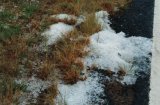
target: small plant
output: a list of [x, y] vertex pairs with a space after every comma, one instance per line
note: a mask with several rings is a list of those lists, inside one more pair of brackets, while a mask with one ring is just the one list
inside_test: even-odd
[[135, 73], [135, 69], [133, 64], [129, 65], [127, 65], [119, 66], [119, 73], [124, 76], [125, 75], [134, 75]]

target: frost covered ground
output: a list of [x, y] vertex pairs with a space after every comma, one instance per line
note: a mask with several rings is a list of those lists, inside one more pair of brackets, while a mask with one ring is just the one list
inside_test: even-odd
[[101, 84], [100, 85], [98, 75], [97, 73], [93, 73], [89, 75], [88, 76], [87, 80], [83, 81], [80, 81], [78, 82], [74, 85], [69, 85], [59, 84], [58, 88], [59, 88], [60, 95], [57, 98], [57, 105], [61, 105], [60, 103], [66, 104], [65, 103], [68, 105], [90, 105], [94, 104], [95, 105], [99, 105], [100, 103], [102, 104], [104, 103], [102, 99], [98, 98], [100, 96], [98, 95], [103, 95], [103, 90]]
[[48, 43], [46, 44], [50, 45], [56, 43], [56, 40], [60, 39], [58, 38], [62, 38], [62, 36], [66, 34], [68, 32], [72, 30], [73, 30], [73, 26], [67, 25], [63, 23], [57, 23], [59, 24], [54, 24], [50, 26], [50, 29], [42, 34], [42, 35], [47, 36], [48, 40]]
[[31, 103], [35, 103], [38, 101], [36, 100], [40, 93], [45, 90], [45, 89], [51, 85], [49, 81], [44, 81], [40, 79], [37, 79], [37, 78], [33, 76], [34, 77], [32, 77], [28, 79], [24, 79], [16, 80], [17, 85], [18, 84], [22, 84], [20, 85], [25, 84], [26, 86], [26, 90], [28, 93], [22, 95], [20, 99], [19, 98], [20, 103], [19, 101], [20, 104], [18, 105], [27, 105]]
[[[144, 38], [140, 37], [133, 37], [127, 38], [122, 34], [118, 34], [112, 33], [107, 30], [95, 34], [91, 37], [90, 54], [85, 60], [85, 65], [87, 66], [91, 66], [92, 64], [96, 65], [100, 68], [104, 68], [102, 69], [109, 68], [115, 72], [118, 70], [119, 66], [126, 67], [127, 73], [127, 74], [121, 82], [123, 83], [130, 84], [134, 84], [137, 78], [134, 73], [136, 70], [140, 69], [137, 63], [131, 71], [130, 68], [133, 64], [134, 60], [135, 57], [140, 58], [141, 61], [141, 57], [149, 57], [149, 53], [151, 48], [151, 40], [149, 39]], [[77, 84], [71, 86], [62, 84], [59, 85], [59, 89], [60, 93], [65, 101], [68, 105], [91, 105], [89, 104], [88, 104], [92, 98], [98, 99], [98, 98], [103, 92], [102, 84], [99, 84], [98, 80], [100, 79], [99, 77], [95, 76], [94, 77], [90, 76], [91, 77], [88, 77], [86, 81], [82, 82], [78, 82]], [[93, 93], [98, 95], [97, 96], [93, 96], [90, 92], [95, 92]], [[147, 70], [144, 72], [149, 72], [148, 69], [144, 68], [141, 70]], [[144, 65], [146, 65], [148, 61], [144, 61]], [[149, 66], [145, 66], [143, 67], [147, 67]]]
[[[126, 37], [124, 32], [116, 33], [110, 26], [110, 22], [108, 18], [108, 13], [103, 11], [100, 11], [95, 14], [97, 18], [97, 20], [102, 27], [102, 31], [99, 32], [94, 34], [90, 37], [91, 42], [87, 49], [89, 49], [90, 53], [89, 54], [84, 60], [85, 67], [90, 67], [93, 65], [99, 68], [99, 69], [103, 69], [105, 70], [109, 69], [115, 72], [117, 72], [120, 67], [123, 67], [126, 71], [126, 75], [123, 80], [119, 80], [122, 82], [120, 83], [130, 84], [134, 84], [136, 80], [137, 77], [136, 72], [140, 71], [144, 71], [145, 73], [149, 73], [149, 69], [150, 67], [146, 58], [150, 60], [150, 55], [151, 49], [152, 41], [153, 40], [142, 37]], [[59, 104], [61, 103], [69, 105], [89, 105], [93, 104], [92, 101], [96, 105], [96, 103], [101, 102], [105, 101], [99, 98], [103, 93], [103, 85], [98, 82], [102, 79], [95, 73], [89, 73], [85, 70], [84, 70], [88, 76], [86, 81], [81, 81], [73, 85], [69, 85], [61, 84], [61, 82], [58, 86], [59, 91], [59, 95], [57, 97], [57, 105], [61, 105]], [[58, 23], [51, 26], [50, 30], [49, 30], [44, 34], [48, 35], [48, 43], [54, 43], [58, 37], [62, 37], [66, 33], [74, 29], [74, 26], [72, 26], [66, 25], [62, 23]], [[60, 18], [67, 17], [67, 15], [58, 15], [57, 18]], [[71, 18], [70, 14], [67, 18]]]
[[[96, 18], [98, 22], [102, 27], [101, 31], [90, 36], [90, 44], [87, 48], [89, 51], [89, 55], [87, 56], [83, 59], [85, 67], [84, 71], [87, 78], [85, 81], [80, 81], [73, 85], [68, 85], [61, 83], [58, 84], [59, 95], [57, 96], [56, 103], [58, 105], [64, 105], [62, 104], [71, 105], [97, 105], [106, 103], [108, 101], [101, 98], [99, 97], [103, 97], [104, 93], [103, 89], [104, 85], [99, 82], [105, 79], [109, 79], [107, 76], [103, 78], [97, 73], [99, 72], [89, 72], [85, 69], [88, 67], [95, 66], [99, 69], [101, 69], [105, 70], [109, 69], [114, 72], [117, 73], [119, 68], [122, 67], [125, 71], [126, 69], [126, 74], [122, 80], [117, 80], [119, 81], [123, 84], [134, 84], [136, 81], [137, 77], [136, 73], [139, 71], [143, 71], [147, 73], [149, 73], [149, 69], [150, 67], [148, 63], [148, 59], [150, 62], [150, 56], [152, 39], [149, 39], [141, 37], [126, 37], [124, 32], [116, 33], [110, 26], [110, 22], [108, 18], [108, 13], [104, 11], [100, 11], [100, 12], [95, 13]], [[67, 33], [71, 31], [75, 28], [75, 26], [69, 25], [62, 23], [58, 23], [50, 26], [50, 28], [43, 33], [41, 34], [49, 39], [47, 44], [50, 45], [56, 43], [57, 39], [62, 38]], [[29, 80], [25, 80], [28, 87], [28, 91], [30, 91], [30, 96], [34, 98], [38, 96], [38, 94], [49, 86], [49, 81], [44, 81], [38, 80], [34, 77]], [[58, 14], [60, 15], [55, 16], [57, 15], [51, 16], [61, 19], [70, 19], [72, 18], [77, 19], [77, 24], [81, 24], [81, 22], [85, 22], [85, 17], [82, 16], [78, 17], [72, 17], [71, 15], [63, 14]], [[25, 99], [22, 103], [25, 105]], [[21, 81], [16, 81], [19, 82]]]

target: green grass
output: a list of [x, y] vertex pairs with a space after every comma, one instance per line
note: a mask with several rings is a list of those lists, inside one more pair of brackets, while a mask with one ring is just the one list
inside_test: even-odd
[[38, 5], [37, 3], [26, 3], [22, 5], [22, 9], [24, 14], [23, 15], [24, 18], [30, 18], [33, 14], [33, 13], [37, 11], [39, 6]]
[[15, 35], [19, 33], [20, 31], [20, 27], [17, 25], [11, 25], [0, 22], [0, 40], [3, 40], [12, 36], [13, 35]]
[[0, 21], [4, 22], [2, 21], [8, 21], [13, 19], [14, 17], [14, 16], [10, 11], [6, 10], [2, 11], [0, 13]]
[[12, 25], [12, 21], [14, 21], [15, 16], [12, 12], [11, 14], [11, 11], [6, 9], [0, 12], [0, 41], [5, 40], [7, 38], [12, 37], [10, 36], [15, 35], [19, 33], [20, 31], [20, 27], [17, 25], [16, 24]]

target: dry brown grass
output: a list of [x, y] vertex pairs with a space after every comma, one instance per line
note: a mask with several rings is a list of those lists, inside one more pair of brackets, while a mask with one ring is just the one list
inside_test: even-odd
[[86, 13], [88, 14], [93, 13], [99, 10], [106, 10], [110, 13], [112, 14], [115, 10], [115, 8], [122, 8], [126, 7], [128, 3], [130, 3], [131, 0], [90, 0], [92, 1], [84, 0], [56, 0], [55, 3], [57, 4], [54, 8], [52, 12], [56, 14], [59, 13], [66, 13], [71, 14], [78, 15]]
[[95, 14], [89, 14], [91, 15], [87, 15], [86, 18], [85, 22], [83, 23], [81, 24], [83, 25], [80, 25], [79, 29], [81, 32], [86, 34], [90, 36], [91, 35], [101, 30], [101, 25], [97, 23], [97, 21], [95, 17]]
[[[58, 13], [64, 13], [77, 15], [77, 16], [84, 13], [84, 12], [88, 13], [92, 13], [93, 12], [98, 8], [101, 6], [97, 4], [99, 4], [98, 1], [99, 0], [93, 0], [88, 2], [87, 0], [56, 0], [56, 4], [57, 4], [54, 9], [53, 12], [53, 13], [57, 14]], [[91, 6], [88, 6], [89, 5]]]
[[9, 74], [7, 75], [13, 76], [13, 77], [17, 75], [19, 71], [19, 65], [22, 57], [27, 51], [26, 39], [25, 38], [21, 36], [16, 36], [18, 37], [11, 37], [11, 38], [6, 40], [2, 43], [1, 43], [2, 45], [0, 49], [1, 49], [0, 52], [0, 73]]
[[114, 0], [115, 4], [114, 2], [115, 6], [116, 6], [120, 8], [126, 7], [132, 0]]
[[[24, 65], [28, 76], [32, 76], [34, 73], [39, 78], [43, 80], [53, 80], [52, 86], [42, 92], [38, 99], [38, 103], [46, 103], [50, 104], [55, 102], [52, 100], [56, 97], [57, 93], [57, 85], [55, 81], [59, 76], [55, 77], [55, 72], [61, 72], [57, 75], [63, 76], [59, 78], [67, 84], [73, 84], [80, 80], [80, 73], [84, 68], [82, 58], [86, 56], [88, 53], [85, 49], [86, 46], [89, 45], [90, 41], [88, 37], [94, 33], [99, 31], [102, 28], [96, 23], [94, 13], [99, 10], [106, 10], [110, 13], [114, 12], [115, 7], [121, 8], [126, 6], [126, 4], [131, 0], [89, 0], [91, 1], [85, 0], [39, 0], [39, 8], [32, 6], [28, 9], [33, 9], [33, 11], [27, 11], [24, 17], [24, 10], [27, 8], [22, 6], [23, 0], [3, 0], [1, 1], [5, 8], [15, 15], [16, 18], [10, 19], [4, 22], [10, 25], [19, 24], [21, 32], [19, 36], [12, 36], [0, 43], [0, 74], [12, 79], [12, 81], [8, 80], [6, 81], [7, 87], [6, 94], [1, 94], [0, 101], [2, 105], [9, 105], [13, 103], [18, 99], [20, 94], [21, 90], [18, 89], [13, 91], [12, 83], [14, 79], [20, 76], [20, 70], [19, 65]], [[48, 15], [58, 14], [61, 13], [65, 13], [74, 15], [78, 16], [82, 14], [87, 16], [86, 21], [78, 27], [73, 31], [69, 33], [63, 38], [59, 40], [56, 44], [52, 45], [50, 51], [44, 52], [37, 52], [33, 47], [38, 48], [39, 45], [44, 39], [39, 37], [39, 33], [48, 26], [53, 23], [62, 22], [73, 26], [76, 22], [75, 20], [70, 20], [50, 19]], [[27, 61], [23, 62], [24, 58], [28, 59]], [[122, 71], [120, 74], [124, 74]], [[27, 1], [25, 0], [24, 5]], [[30, 0], [27, 2], [31, 3]]]
[[62, 13], [73, 14], [77, 14], [74, 8], [74, 7], [73, 3], [67, 2], [63, 1], [65, 2], [60, 2], [60, 0], [58, 4], [57, 2], [57, 4], [53, 10], [53, 13], [57, 14], [58, 13]]
[[111, 15], [114, 15], [116, 11], [126, 8], [127, 8], [128, 4], [133, 0], [107, 0], [107, 1], [101, 4], [101, 5], [103, 8], [103, 10], [109, 11], [107, 12]]
[[[45, 58], [44, 61], [41, 62], [41, 65], [39, 65], [40, 67], [38, 71], [36, 71], [36, 73], [37, 77], [43, 80], [47, 80], [51, 72], [54, 71], [55, 68], [54, 67], [53, 61], [52, 63], [49, 59], [50, 58]], [[53, 76], [54, 76], [54, 75], [53, 74]]]
[[65, 83], [69, 84], [73, 84], [75, 83], [79, 80], [80, 72], [84, 69], [83, 65], [83, 61], [80, 59], [84, 57], [89, 53], [86, 50], [85, 52], [85, 47], [90, 44], [89, 36], [90, 36], [94, 33], [100, 31], [101, 27], [96, 21], [95, 16], [93, 15], [88, 15], [85, 22], [81, 25], [80, 25], [79, 29], [73, 31], [64, 36], [64, 38], [57, 41], [57, 43], [52, 46], [52, 56], [55, 66], [55, 68], [58, 68], [61, 72], [63, 76], [62, 79]]
[[79, 77], [78, 77], [81, 70], [83, 70], [83, 64], [81, 58], [82, 58], [87, 55], [87, 51], [84, 50], [85, 48], [89, 43], [89, 38], [85, 37], [82, 35], [76, 30], [73, 31], [67, 34], [64, 38], [59, 40], [56, 44], [52, 46], [52, 56], [54, 61], [55, 67], [59, 69], [64, 77], [63, 78], [64, 82], [66, 83], [70, 83], [72, 84], [74, 80], [74, 83], [76, 83]]
[[55, 100], [54, 100], [56, 97], [58, 93], [57, 86], [58, 85], [54, 85], [57, 83], [54, 83], [54, 84], [46, 89], [41, 93], [37, 99], [37, 105], [55, 105]]
[[79, 71], [75, 70], [70, 70], [66, 72], [63, 78], [63, 80], [64, 80], [66, 84], [75, 84], [79, 79], [80, 74]]

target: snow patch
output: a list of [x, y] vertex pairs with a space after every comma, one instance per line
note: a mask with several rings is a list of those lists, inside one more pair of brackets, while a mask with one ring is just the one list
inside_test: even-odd
[[58, 97], [57, 96], [57, 101], [56, 105], [60, 105], [66, 103], [68, 105], [91, 105], [96, 104], [92, 102], [93, 98], [95, 102], [101, 102], [102, 104], [102, 100], [99, 99], [99, 95], [103, 93], [103, 90], [101, 85], [98, 81], [99, 79], [97, 75], [98, 74], [93, 74], [89, 76], [86, 81], [80, 81], [73, 85], [71, 85], [59, 84], [58, 88], [60, 93]]
[[27, 91], [30, 91], [33, 97], [33, 98], [37, 98], [42, 91], [46, 89], [50, 86], [50, 82], [48, 81], [43, 81], [34, 77], [33, 77], [29, 79], [27, 83]]
[[[90, 38], [91, 42], [90, 46], [89, 44], [90, 54], [85, 59], [85, 65], [88, 66], [96, 65], [98, 68], [103, 69], [108, 69], [108, 68], [115, 72], [117, 72], [120, 66], [121, 67], [127, 67], [127, 73], [129, 73], [130, 68], [133, 64], [135, 58], [147, 57], [148, 58], [151, 51], [151, 47], [152, 41], [149, 39], [141, 37], [132, 37], [126, 38], [124, 33], [122, 32], [116, 34], [116, 33], [106, 30], [105, 30], [92, 35]], [[131, 84], [131, 80], [133, 85], [135, 82], [134, 78], [130, 79], [127, 77], [126, 76], [124, 82]], [[134, 70], [131, 72], [134, 73]], [[148, 71], [143, 70], [146, 72]], [[134, 69], [133, 67], [132, 69]]]
[[43, 33], [42, 34], [42, 35], [47, 37], [48, 40], [47, 43], [49, 45], [56, 43], [57, 40], [63, 36], [67, 34], [65, 33], [67, 33], [73, 30], [73, 26], [69, 25], [59, 22], [59, 23], [51, 25], [50, 28]]
[[65, 20], [65, 19], [69, 20], [73, 20], [71, 19], [76, 20], [77, 20], [77, 17], [73, 15], [63, 14], [56, 14], [58, 15], [53, 15], [50, 17], [57, 19]]
[[135, 83], [137, 79], [135, 76], [131, 75], [124, 76], [124, 79], [121, 81], [119, 81], [123, 84], [125, 84], [130, 85], [135, 84]]
[[108, 30], [112, 32], [115, 32], [110, 26], [111, 23], [108, 17], [109, 15], [107, 11], [98, 11], [100, 12], [96, 12], [95, 15], [98, 22], [101, 26], [102, 28], [102, 30]]
[[16, 80], [15, 82], [18, 84], [23, 84], [27, 87], [26, 89], [26, 93], [25, 93], [21, 96], [19, 100], [20, 104], [21, 105], [27, 105], [31, 103], [35, 103], [37, 102], [36, 98], [38, 97], [40, 93], [46, 89], [51, 85], [49, 81], [42, 81], [41, 79], [35, 78], [33, 75], [32, 77], [28, 79], [24, 79]]
[[75, 26], [81, 25], [84, 21], [85, 23], [86, 17], [85, 16], [81, 15], [77, 18], [77, 22]]
[[86, 18], [85, 16], [81, 15], [77, 17], [77, 16], [65, 14], [58, 14], [56, 15], [52, 15], [51, 17], [56, 19], [65, 20], [69, 20], [67, 21], [73, 20], [77, 21], [76, 22], [75, 26], [77, 26], [84, 22]]

